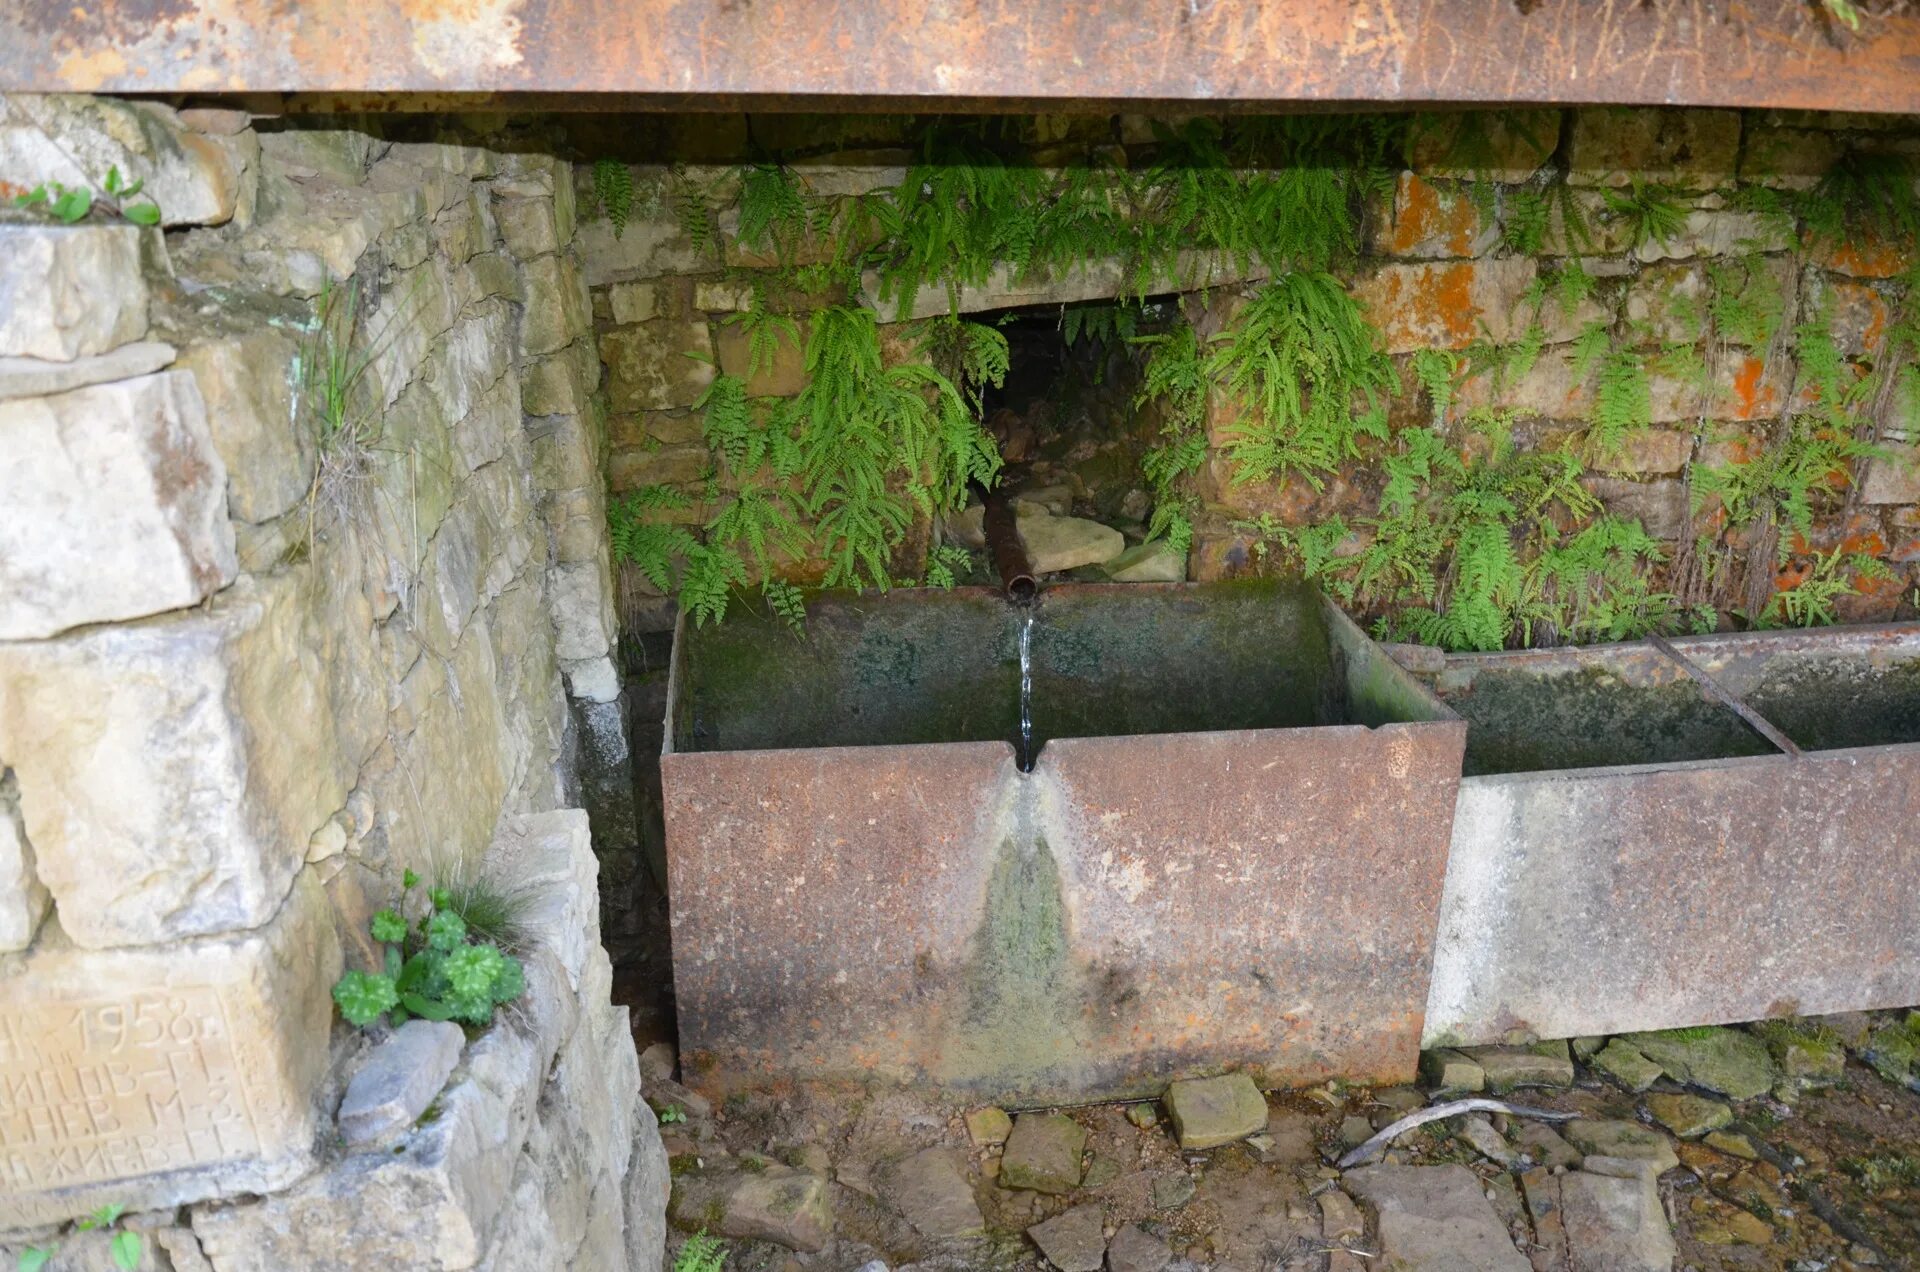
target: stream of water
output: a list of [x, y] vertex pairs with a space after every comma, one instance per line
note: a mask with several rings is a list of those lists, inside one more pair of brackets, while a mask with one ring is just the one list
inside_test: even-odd
[[1019, 643], [1020, 673], [1020, 738], [1016, 759], [1018, 770], [1024, 773], [1033, 771], [1035, 761], [1033, 742], [1032, 703], [1031, 640], [1036, 606], [1030, 601], [1023, 605]]

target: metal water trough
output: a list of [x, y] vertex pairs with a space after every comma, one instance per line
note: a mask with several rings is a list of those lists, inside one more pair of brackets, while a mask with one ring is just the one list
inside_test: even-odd
[[913, 1081], [1016, 1106], [1158, 1094], [1168, 1077], [1240, 1067], [1271, 1088], [1327, 1079], [1404, 1082], [1414, 1070], [1466, 726], [1317, 593], [1276, 583], [1074, 586], [1042, 594], [1032, 640], [1038, 764], [1026, 775], [1015, 768], [1019, 610], [986, 589], [816, 599], [802, 635], [747, 615], [677, 633], [662, 773], [681, 1049], [691, 1082], [712, 1093], [799, 1079]]
[[1699, 637], [1671, 642], [1671, 650], [1785, 736], [1797, 756], [1775, 747], [1657, 646], [1644, 644], [1449, 657], [1437, 690], [1470, 724], [1426, 1021], [1427, 1045], [1497, 1042], [1512, 1029], [1557, 1038], [1903, 1005], [1920, 1001], [1920, 623], [1877, 627]]

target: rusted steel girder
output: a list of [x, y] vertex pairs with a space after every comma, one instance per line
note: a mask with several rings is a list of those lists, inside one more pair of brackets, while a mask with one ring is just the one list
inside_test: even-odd
[[[1002, 0], [636, 0], [617, 6], [598, 0], [106, 0], [13, 0], [0, 6], [0, 91], [67, 90], [136, 93], [302, 92], [370, 96], [340, 103], [361, 108], [475, 106], [496, 94], [614, 94], [613, 108], [744, 105], [824, 108], [1012, 105], [1058, 109], [1182, 102], [1300, 104], [1615, 103], [1920, 112], [1920, 14], [1909, 0], [1869, 0], [1858, 32], [1839, 26], [1812, 0]], [[478, 94], [423, 103], [380, 94]]]

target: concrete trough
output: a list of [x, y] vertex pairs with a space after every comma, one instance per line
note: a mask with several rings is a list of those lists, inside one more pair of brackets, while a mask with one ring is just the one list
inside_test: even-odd
[[1271, 1088], [1338, 1078], [1394, 1084], [1413, 1075], [1466, 726], [1317, 593], [1285, 584], [1074, 586], [1042, 594], [1032, 635], [1037, 764], [1025, 774], [1015, 764], [1020, 611], [985, 589], [815, 599], [803, 635], [748, 615], [677, 633], [662, 770], [680, 1042], [690, 1081], [710, 1094], [798, 1079], [922, 1083], [1015, 1107], [1158, 1094], [1170, 1077], [1242, 1068]]
[[1920, 1002], [1920, 623], [1886, 626], [1675, 639], [1671, 647], [1802, 748], [1797, 757], [1776, 748], [1650, 643], [1449, 657], [1435, 688], [1470, 725], [1426, 1019], [1426, 1045], [1496, 1043], [1516, 1029], [1550, 1039], [1896, 1006]]

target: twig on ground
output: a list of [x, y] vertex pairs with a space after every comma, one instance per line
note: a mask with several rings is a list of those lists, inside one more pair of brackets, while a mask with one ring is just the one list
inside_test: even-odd
[[1582, 1115], [1510, 1104], [1492, 1099], [1476, 1097], [1433, 1105], [1410, 1114], [1390, 1124], [1362, 1144], [1343, 1155], [1335, 1164], [1343, 1171], [1367, 1161], [1404, 1133], [1430, 1122], [1472, 1112], [1494, 1112], [1553, 1121], [1573, 1120]]

